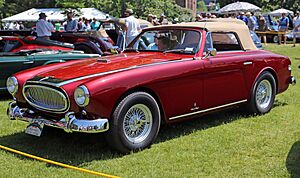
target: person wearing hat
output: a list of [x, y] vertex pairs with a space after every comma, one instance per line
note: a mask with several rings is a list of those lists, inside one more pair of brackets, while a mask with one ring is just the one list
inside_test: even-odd
[[246, 17], [245, 16], [244, 12], [240, 12], [239, 17], [238, 15], [238, 19], [239, 19], [245, 22], [246, 26], [248, 23], [248, 18]]
[[[126, 40], [126, 45], [129, 45], [134, 39], [141, 31], [140, 23], [139, 23], [138, 19], [136, 19], [133, 15], [133, 10], [131, 9], [126, 9], [124, 16], [127, 17], [123, 20], [125, 20], [125, 24]], [[136, 43], [131, 47], [137, 49], [138, 45], [138, 43]]]
[[78, 24], [77, 20], [73, 19], [73, 14], [72, 12], [68, 12], [67, 15], [67, 22], [65, 26], [65, 31], [70, 32], [76, 32], [78, 28]]
[[247, 27], [248, 25], [249, 30], [254, 31], [255, 29], [256, 22], [255, 21], [252, 16], [250, 12], [248, 12], [247, 11], [246, 16], [248, 20]]
[[153, 20], [153, 15], [152, 14], [148, 14], [147, 19], [147, 21], [154, 25]]
[[293, 32], [294, 33], [293, 38], [293, 47], [297, 46], [296, 45], [296, 38], [299, 38], [300, 36], [300, 12], [298, 11], [296, 11], [296, 15], [293, 20], [294, 27]]
[[162, 25], [168, 25], [168, 21], [165, 15], [163, 14], [162, 13], [158, 22]]
[[37, 37], [40, 39], [50, 40], [50, 36], [53, 34], [50, 32], [54, 31], [54, 27], [51, 22], [46, 21], [46, 17], [47, 17], [45, 13], [43, 13], [43, 12], [39, 14], [39, 19], [36, 24], [36, 29]]

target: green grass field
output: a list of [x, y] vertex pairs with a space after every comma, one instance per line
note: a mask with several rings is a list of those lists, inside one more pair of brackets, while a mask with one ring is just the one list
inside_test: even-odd
[[[0, 102], [0, 144], [12, 148], [49, 159], [83, 168], [123, 177], [207, 177], [300, 177], [300, 85], [289, 86], [287, 91], [277, 96], [274, 108], [268, 113], [264, 115], [251, 117], [242, 115], [236, 110], [225, 111], [207, 115], [196, 120], [169, 126], [163, 126], [154, 145], [149, 149], [127, 155], [120, 155], [112, 152], [104, 142], [103, 135], [69, 134], [59, 130], [46, 129], [41, 138], [30, 136], [23, 133], [27, 123], [9, 121], [6, 115], [6, 109], [9, 99], [2, 98]], [[89, 177], [90, 175], [32, 160], [0, 149], [0, 177]], [[266, 49], [281, 54], [289, 56], [292, 61], [293, 75], [300, 79], [298, 66], [300, 62], [294, 59], [300, 56], [300, 46], [293, 48], [289, 45], [268, 45]]]

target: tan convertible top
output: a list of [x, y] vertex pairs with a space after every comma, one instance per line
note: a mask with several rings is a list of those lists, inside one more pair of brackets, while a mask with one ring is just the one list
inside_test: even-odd
[[[257, 49], [250, 35], [250, 34], [249, 30], [247, 26], [242, 20], [226, 18], [216, 18], [214, 19], [209, 19], [203, 20], [200, 22], [190, 22], [177, 24], [169, 25], [163, 25], [164, 27], [168, 26], [169, 27], [183, 27], [200, 28], [205, 29], [210, 32], [233, 32], [237, 34], [244, 49], [247, 50], [253, 50]], [[153, 27], [149, 27], [152, 28], [156, 28], [159, 26], [155, 26]]]

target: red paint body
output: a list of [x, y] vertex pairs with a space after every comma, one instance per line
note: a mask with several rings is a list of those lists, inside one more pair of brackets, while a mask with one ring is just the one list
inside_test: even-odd
[[[83, 108], [79, 108], [76, 104], [73, 97], [74, 90], [80, 85], [84, 84], [88, 89], [90, 93], [90, 101], [88, 106], [84, 108], [90, 115], [96, 117], [111, 118], [113, 111], [120, 100], [129, 93], [133, 91], [145, 91], [153, 95], [159, 104], [164, 117], [167, 122], [171, 122], [169, 118], [189, 113], [197, 106], [199, 110], [204, 110], [244, 100], [249, 100], [252, 89], [256, 79], [262, 71], [267, 70], [273, 74], [277, 84], [277, 93], [280, 93], [288, 89], [291, 73], [288, 69], [291, 61], [286, 57], [261, 50], [256, 50], [232, 52], [225, 52], [219, 53], [215, 56], [204, 58], [203, 53], [205, 39], [202, 39], [200, 49], [196, 55], [155, 52], [126, 52], [118, 55], [103, 57], [102, 60], [108, 59], [108, 63], [94, 59], [90, 59], [82, 61], [74, 61], [37, 68], [15, 74], [19, 82], [19, 90], [16, 96], [18, 102], [27, 105], [21, 93], [23, 84], [29, 79], [35, 76], [51, 76], [63, 81], [67, 81], [81, 77], [105, 72], [116, 71], [110, 74], [86, 78], [60, 86], [65, 90], [69, 97], [71, 104], [69, 111], [77, 113]], [[205, 30], [196, 29], [201, 32], [203, 37], [205, 37]], [[244, 62], [252, 62], [252, 65], [244, 65]], [[127, 69], [122, 71], [117, 71], [121, 69]]]
[[22, 50], [30, 50], [37, 49], [54, 50], [73, 50], [73, 48], [69, 47], [60, 46], [56, 45], [44, 45], [40, 43], [36, 43], [35, 41], [35, 37], [23, 37], [11, 36], [7, 36], [5, 37], [1, 37], [3, 42], [8, 41], [14, 41], [15, 43], [18, 42], [18, 43], [13, 49], [9, 51], [4, 51], [7, 52], [18, 52]]

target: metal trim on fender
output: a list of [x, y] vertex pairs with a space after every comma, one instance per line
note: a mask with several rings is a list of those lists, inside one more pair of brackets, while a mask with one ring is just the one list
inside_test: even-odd
[[237, 101], [238, 102], [229, 103], [227, 104], [214, 107], [203, 110], [198, 111], [185, 114], [176, 116], [169, 118], [169, 120], [172, 120], [180, 118], [189, 116], [202, 113], [207, 112], [209, 111], [218, 109], [223, 108], [225, 107], [234, 105], [248, 101], [247, 100], [246, 98], [245, 100]]

